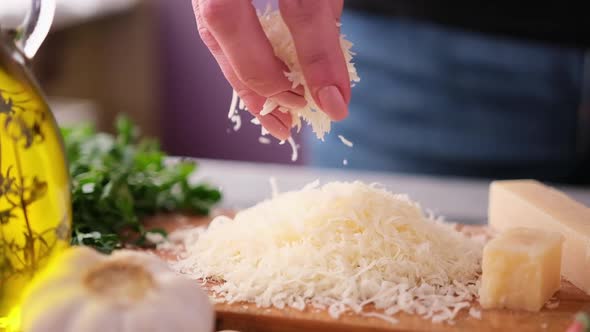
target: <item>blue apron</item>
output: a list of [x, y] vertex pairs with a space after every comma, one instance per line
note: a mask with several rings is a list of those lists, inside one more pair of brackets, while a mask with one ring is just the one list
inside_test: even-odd
[[[323, 143], [311, 135], [307, 137], [311, 165], [323, 167], [341, 167], [407, 173], [465, 176], [485, 178], [534, 178], [547, 181], [578, 183], [588, 182], [590, 175], [590, 104], [588, 99], [590, 58], [582, 50], [558, 48], [547, 45], [508, 40], [392, 18], [350, 12], [343, 16], [343, 32], [354, 42], [355, 60], [361, 80], [352, 90], [349, 118], [335, 125]], [[344, 145], [338, 138], [339, 133], [354, 143], [353, 149]]]

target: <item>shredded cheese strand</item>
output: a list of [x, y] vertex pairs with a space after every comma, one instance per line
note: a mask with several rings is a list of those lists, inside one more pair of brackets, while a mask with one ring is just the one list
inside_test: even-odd
[[348, 146], [349, 147], [353, 147], [353, 143], [347, 139], [343, 136], [342, 135], [338, 135], [338, 137], [344, 145]]

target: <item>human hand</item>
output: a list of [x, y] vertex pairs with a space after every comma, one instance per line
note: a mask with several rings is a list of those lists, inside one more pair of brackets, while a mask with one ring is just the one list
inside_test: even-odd
[[[306, 105], [302, 87], [291, 89], [291, 82], [283, 75], [287, 68], [285, 64], [275, 56], [272, 48], [259, 22], [255, 9], [249, 0], [192, 0], [198, 28], [200, 36], [213, 55], [226, 78], [246, 105], [248, 109], [272, 135], [282, 140], [289, 138], [292, 120], [290, 113], [283, 113], [277, 109], [263, 117], [259, 114], [267, 98], [286, 108], [300, 108]], [[350, 83], [345, 60], [340, 47], [340, 33], [335, 23], [340, 19], [344, 0], [279, 0], [279, 10], [292, 36], [305, 80], [315, 101], [326, 114], [336, 121], [344, 119], [348, 113], [348, 103], [350, 99]]]

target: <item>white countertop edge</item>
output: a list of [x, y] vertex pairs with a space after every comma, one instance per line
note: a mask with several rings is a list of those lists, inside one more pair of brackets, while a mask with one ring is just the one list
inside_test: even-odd
[[[270, 197], [270, 178], [275, 177], [281, 191], [297, 189], [317, 179], [323, 183], [331, 181], [348, 181], [359, 180], [369, 183], [376, 182], [383, 185], [392, 192], [408, 194], [412, 199], [420, 203], [424, 209], [429, 210], [449, 220], [467, 223], [481, 224], [486, 222], [489, 181], [452, 177], [441, 177], [374, 172], [342, 169], [322, 169], [299, 166], [205, 159], [198, 159], [199, 169], [194, 176], [196, 181], [204, 180], [221, 188], [224, 195], [222, 206], [228, 208], [245, 208]], [[590, 190], [557, 185], [556, 187], [582, 203], [590, 206]]]

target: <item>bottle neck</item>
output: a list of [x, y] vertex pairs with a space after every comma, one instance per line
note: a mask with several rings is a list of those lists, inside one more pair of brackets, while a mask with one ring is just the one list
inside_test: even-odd
[[16, 46], [15, 41], [18, 37], [18, 30], [14, 29], [10, 29], [4, 30], [0, 28], [0, 59], [3, 59], [0, 63], [5, 65], [5, 62], [12, 60], [18, 64], [24, 66], [28, 66], [29, 62], [26, 57], [22, 52], [19, 47]]

